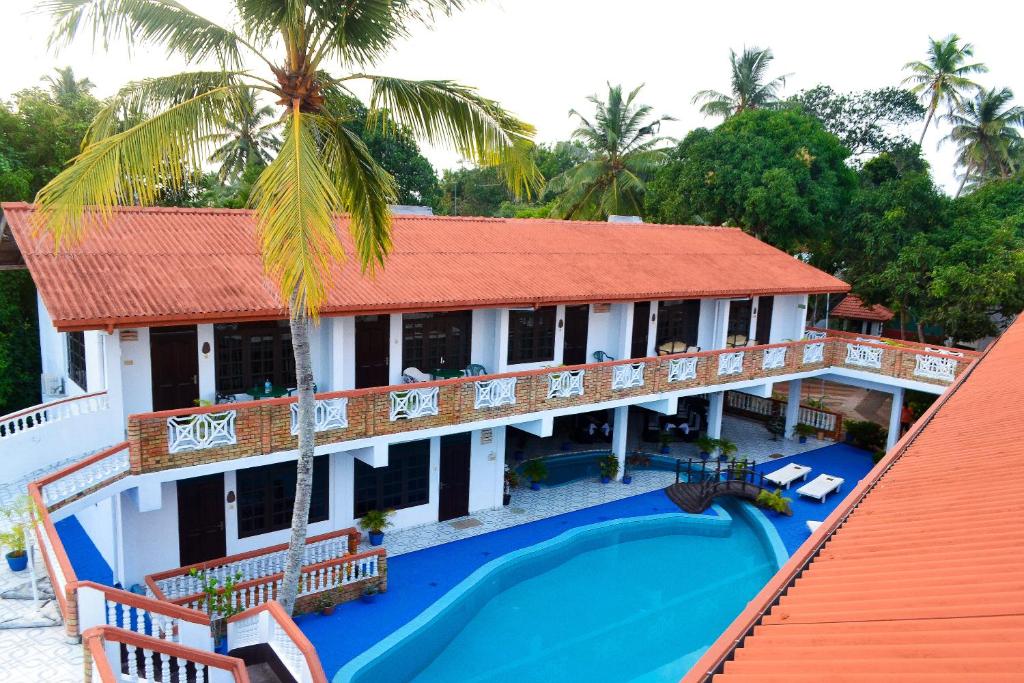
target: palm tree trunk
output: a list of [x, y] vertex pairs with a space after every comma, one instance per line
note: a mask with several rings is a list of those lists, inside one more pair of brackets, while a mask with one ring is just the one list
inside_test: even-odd
[[916, 323], [917, 334], [919, 343], [925, 343], [924, 324], [919, 319]]
[[958, 198], [961, 194], [970, 175], [971, 171], [973, 167], [973, 164], [969, 164], [966, 168], [963, 178], [959, 186], [954, 198]]
[[906, 340], [905, 315], [904, 311], [905, 307], [901, 305], [899, 313], [900, 325], [900, 336], [901, 340]]
[[281, 596], [279, 601], [290, 616], [295, 606], [307, 532], [313, 477], [315, 399], [313, 392], [313, 377], [309, 339], [310, 320], [305, 313], [293, 307], [290, 323], [296, 372], [298, 399], [298, 447], [297, 480], [291, 527]]
[[919, 142], [919, 146], [923, 148], [923, 142], [924, 138], [934, 114], [935, 110], [935, 106], [933, 104], [929, 109]]

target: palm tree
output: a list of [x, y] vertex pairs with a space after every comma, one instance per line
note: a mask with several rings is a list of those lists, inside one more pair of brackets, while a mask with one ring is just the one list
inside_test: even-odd
[[[233, 0], [237, 25], [220, 26], [172, 0], [46, 0], [55, 22], [50, 44], [65, 45], [82, 32], [107, 45], [113, 39], [165, 49], [192, 64], [215, 64], [210, 68], [130, 83], [108, 102], [93, 121], [76, 160], [36, 195], [36, 226], [49, 232], [57, 249], [82, 237], [87, 228], [109, 219], [115, 205], [154, 204], [162, 183], [176, 190], [210, 154], [212, 136], [230, 133], [230, 117], [241, 97], [254, 90], [274, 97], [283, 131], [281, 148], [253, 185], [250, 200], [266, 273], [275, 283], [290, 319], [298, 390], [298, 479], [281, 601], [287, 611], [293, 610], [307, 529], [313, 469], [314, 403], [309, 328], [326, 298], [331, 267], [346, 257], [338, 234], [340, 214], [345, 214], [360, 267], [371, 271], [382, 265], [392, 246], [389, 203], [395, 198], [395, 180], [378, 164], [333, 105], [357, 83], [368, 83], [370, 120], [379, 122], [383, 114], [428, 143], [445, 145], [481, 164], [497, 165], [513, 192], [528, 195], [539, 182], [531, 157], [533, 128], [472, 88], [445, 80], [416, 81], [367, 73], [416, 23], [427, 24], [462, 7], [459, 0]], [[337, 76], [330, 67], [345, 67], [346, 73]]]
[[770, 48], [746, 47], [739, 57], [734, 50], [730, 50], [731, 78], [731, 95], [715, 90], [704, 90], [697, 93], [692, 100], [693, 104], [703, 103], [699, 111], [708, 116], [720, 116], [725, 118], [749, 109], [778, 108], [782, 104], [779, 98], [779, 92], [784, 85], [788, 75], [780, 76], [766, 81], [768, 68], [774, 57]]
[[969, 43], [960, 44], [961, 38], [956, 34], [951, 34], [944, 39], [929, 38], [928, 55], [926, 61], [913, 61], [906, 64], [903, 69], [911, 72], [903, 81], [903, 85], [909, 85], [911, 91], [919, 96], [927, 111], [926, 119], [919, 142], [922, 146], [924, 137], [940, 104], [944, 103], [949, 111], [955, 110], [963, 99], [964, 91], [977, 90], [979, 86], [969, 77], [974, 74], [987, 72], [987, 67], [980, 62], [968, 63], [968, 59], [973, 57], [974, 46]]
[[225, 125], [226, 132], [214, 137], [216, 143], [223, 143], [210, 155], [210, 161], [220, 163], [219, 176], [222, 182], [239, 178], [250, 165], [266, 166], [271, 162], [273, 153], [280, 149], [280, 140], [273, 132], [279, 125], [274, 107], [267, 105], [259, 106], [256, 90], [243, 91], [234, 101], [234, 109]]
[[72, 99], [88, 94], [95, 86], [89, 78], [76, 79], [72, 67], [67, 67], [54, 69], [56, 76], [46, 76], [42, 80], [48, 84], [54, 99], [61, 101]]
[[671, 139], [657, 136], [661, 121], [674, 120], [668, 116], [650, 119], [651, 106], [634, 103], [642, 85], [633, 90], [624, 98], [621, 85], [608, 86], [607, 102], [596, 95], [586, 98], [597, 108], [593, 123], [574, 109], [569, 114], [578, 118], [580, 123], [572, 135], [573, 140], [581, 142], [587, 150], [587, 160], [551, 179], [545, 191], [556, 196], [550, 214], [562, 218], [582, 220], [601, 220], [610, 215], [637, 215], [641, 213], [646, 180], [655, 169], [667, 161], [667, 154], [656, 146]]
[[1009, 88], [979, 90], [974, 99], [965, 101], [947, 117], [953, 126], [951, 133], [942, 140], [955, 143], [958, 147], [958, 164], [964, 167], [964, 175], [956, 196], [960, 195], [969, 178], [980, 182], [995, 177], [1007, 177], [1018, 170], [1019, 152], [1022, 139], [1018, 128], [1024, 124], [1024, 107], [1011, 105], [1013, 94]]

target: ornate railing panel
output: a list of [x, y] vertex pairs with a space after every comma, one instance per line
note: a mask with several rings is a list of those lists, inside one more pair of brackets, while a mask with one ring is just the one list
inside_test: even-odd
[[669, 360], [668, 379], [669, 382], [676, 382], [696, 379], [697, 375], [698, 357], [690, 357], [688, 358], [677, 358]]
[[802, 360], [803, 364], [811, 364], [820, 363], [824, 361], [825, 342], [819, 342], [803, 345], [803, 355]]
[[765, 370], [771, 370], [785, 367], [786, 359], [788, 347], [774, 347], [765, 349], [762, 362], [762, 368]]
[[391, 422], [403, 419], [413, 419], [421, 417], [437, 415], [439, 411], [439, 391], [437, 386], [422, 388], [413, 388], [390, 392], [390, 413], [389, 418]]
[[517, 377], [506, 377], [490, 380], [474, 381], [474, 409], [495, 408], [506, 405], [516, 405], [516, 393]]
[[[328, 399], [317, 399], [315, 404], [314, 423], [314, 431], [319, 432], [328, 430], [348, 427], [348, 416], [347, 412], [348, 398], [340, 397]], [[290, 403], [291, 434], [298, 434], [298, 403]]]
[[718, 355], [718, 376], [724, 376], [733, 375], [742, 373], [743, 369], [744, 352], [731, 352]]
[[585, 370], [582, 369], [578, 370], [553, 372], [547, 375], [548, 385], [547, 398], [566, 398], [574, 396], [582, 396], [584, 393], [584, 380]]
[[644, 377], [645, 363], [639, 362], [612, 366], [612, 377], [611, 386], [613, 390], [621, 390], [643, 386], [644, 384]]
[[847, 352], [845, 362], [850, 365], [880, 369], [882, 364], [882, 360], [884, 349], [882, 348], [860, 344], [847, 343]]
[[925, 355], [917, 355], [915, 361], [914, 375], [934, 379], [951, 381], [955, 378], [957, 369], [959, 362], [956, 358]]
[[236, 409], [221, 412], [210, 412], [191, 415], [178, 415], [167, 418], [168, 436], [168, 452], [173, 453], [211, 448], [217, 446], [236, 444], [235, 422], [237, 413]]

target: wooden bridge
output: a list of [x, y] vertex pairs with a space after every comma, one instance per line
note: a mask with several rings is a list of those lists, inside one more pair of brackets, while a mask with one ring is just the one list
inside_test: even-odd
[[698, 460], [678, 460], [676, 471], [676, 482], [665, 489], [666, 494], [684, 512], [697, 514], [702, 513], [709, 508], [716, 497], [730, 495], [754, 501], [764, 488], [763, 474], [754, 470], [754, 461], [738, 460], [727, 462], [710, 462]]

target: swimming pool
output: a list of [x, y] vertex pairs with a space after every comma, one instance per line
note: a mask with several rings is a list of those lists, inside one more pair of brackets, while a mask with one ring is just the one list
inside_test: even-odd
[[[591, 478], [598, 478], [600, 474], [599, 463], [600, 459], [610, 454], [608, 450], [586, 451], [551, 455], [541, 457], [547, 468], [547, 476], [541, 484], [548, 486], [557, 486], [582, 479]], [[631, 467], [633, 471], [641, 469], [648, 470], [675, 471], [676, 461], [675, 457], [649, 454], [645, 454], [650, 463], [640, 467]], [[525, 479], [522, 470], [523, 465], [519, 465], [516, 471]]]
[[552, 680], [555, 671], [562, 680], [665, 682], [678, 680], [778, 568], [786, 554], [759, 512], [741, 504], [727, 501], [726, 508], [715, 506], [715, 515], [666, 514], [616, 520], [574, 529], [550, 540], [511, 553], [480, 568], [421, 615], [343, 667], [334, 680], [367, 683], [373, 681], [432, 683], [453, 681], [538, 683]]

